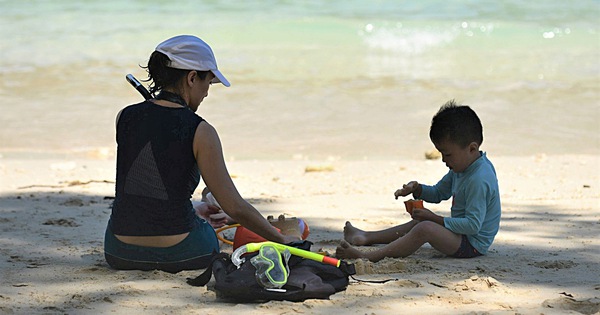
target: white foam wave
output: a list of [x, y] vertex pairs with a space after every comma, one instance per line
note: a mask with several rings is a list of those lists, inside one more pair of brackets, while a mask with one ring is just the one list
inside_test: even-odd
[[375, 27], [371, 24], [367, 24], [364, 31], [359, 34], [363, 37], [364, 42], [370, 49], [391, 52], [397, 52], [413, 54], [420, 54], [429, 50], [432, 48], [441, 46], [452, 42], [457, 36], [456, 32], [450, 31], [440, 31], [412, 29], [407, 29], [400, 26], [392, 28], [381, 28]]

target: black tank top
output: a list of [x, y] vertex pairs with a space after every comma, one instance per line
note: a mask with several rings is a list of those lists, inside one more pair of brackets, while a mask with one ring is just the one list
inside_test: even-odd
[[110, 222], [110, 228], [114, 234], [132, 236], [149, 236], [182, 234], [191, 231], [197, 222], [191, 201], [191, 197], [199, 183], [200, 175], [193, 151], [193, 141], [196, 129], [203, 119], [187, 108], [170, 108], [157, 105], [148, 101], [142, 103], [128, 106], [121, 112], [117, 125], [117, 158], [116, 191]]

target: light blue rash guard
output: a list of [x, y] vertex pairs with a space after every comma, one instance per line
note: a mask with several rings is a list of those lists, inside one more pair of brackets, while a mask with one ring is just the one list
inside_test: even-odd
[[481, 157], [474, 161], [464, 172], [456, 173], [451, 170], [434, 186], [422, 185], [421, 199], [430, 203], [438, 203], [452, 197], [451, 217], [444, 217], [444, 226], [454, 233], [466, 235], [472, 246], [482, 254], [486, 254], [499, 229], [501, 213], [501, 205], [497, 178], [494, 166], [487, 158], [485, 152], [480, 152]]

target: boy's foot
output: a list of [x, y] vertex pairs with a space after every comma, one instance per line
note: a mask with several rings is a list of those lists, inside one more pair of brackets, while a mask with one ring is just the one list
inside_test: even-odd
[[355, 227], [348, 221], [347, 221], [344, 228], [344, 240], [353, 245], [358, 246], [368, 245], [366, 236], [366, 232]]
[[347, 242], [343, 240], [340, 242], [340, 246], [337, 247], [335, 257], [339, 259], [365, 258], [366, 258], [362, 252], [353, 247]]

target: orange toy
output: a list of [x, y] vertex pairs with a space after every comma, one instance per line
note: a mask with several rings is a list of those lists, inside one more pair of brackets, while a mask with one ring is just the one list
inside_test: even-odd
[[423, 204], [423, 200], [419, 200], [421, 199], [417, 200], [408, 200], [404, 202], [405, 204], [406, 210], [412, 217], [413, 209], [418, 208], [424, 208]]
[[287, 218], [283, 215], [281, 215], [276, 219], [272, 216], [268, 216], [267, 219], [273, 226], [281, 230], [281, 232], [286, 235], [296, 235], [300, 236], [303, 240], [307, 239], [310, 232], [308, 225], [304, 220], [295, 217]]
[[[219, 228], [215, 231], [218, 239], [225, 243], [233, 246], [233, 250], [235, 250], [239, 247], [248, 243], [259, 243], [264, 242], [267, 240], [239, 224], [233, 224]], [[281, 233], [288, 235], [299, 235], [304, 241], [309, 236], [310, 232], [309, 226], [304, 220], [297, 218], [286, 218], [281, 214], [278, 219], [274, 219], [272, 215], [268, 217], [268, 221]], [[233, 242], [224, 238], [221, 234], [224, 231], [232, 228], [236, 228], [234, 236]]]
[[304, 220], [300, 219], [298, 219], [299, 226], [301, 231], [302, 231], [301, 238], [304, 240], [306, 240], [310, 233], [310, 230], [308, 225]]

